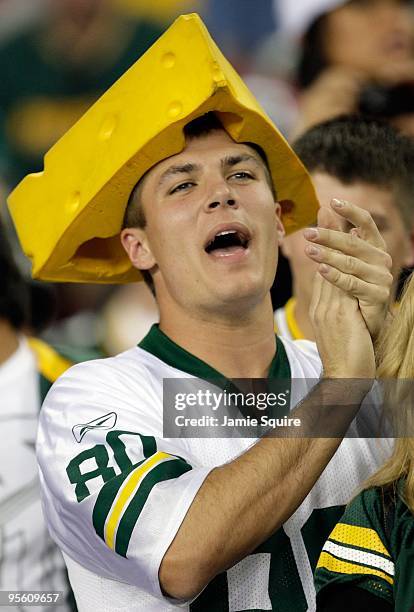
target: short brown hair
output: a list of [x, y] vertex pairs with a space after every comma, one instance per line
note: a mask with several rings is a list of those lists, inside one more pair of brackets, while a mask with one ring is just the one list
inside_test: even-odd
[[414, 139], [399, 132], [388, 123], [373, 118], [356, 115], [343, 115], [314, 126], [307, 131], [292, 144], [294, 150], [310, 173], [324, 172], [349, 185], [359, 181], [381, 188], [392, 190], [397, 207], [408, 231], [412, 227], [414, 216]]

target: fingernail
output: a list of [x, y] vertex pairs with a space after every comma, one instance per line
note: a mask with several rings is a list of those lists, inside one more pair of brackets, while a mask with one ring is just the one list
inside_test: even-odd
[[340, 200], [340, 199], [335, 198], [333, 199], [332, 200], [332, 206], [334, 206], [336, 208], [342, 208], [344, 207], [346, 203], [344, 200]]
[[321, 266], [320, 264], [319, 271], [323, 274], [327, 274], [329, 270], [328, 266], [326, 264], [322, 264]]
[[307, 247], [307, 250], [310, 255], [317, 255], [320, 253], [320, 249], [317, 247], [312, 245]]
[[319, 237], [319, 233], [317, 229], [311, 228], [306, 228], [303, 233], [304, 237], [310, 240], [311, 240], [315, 239]]

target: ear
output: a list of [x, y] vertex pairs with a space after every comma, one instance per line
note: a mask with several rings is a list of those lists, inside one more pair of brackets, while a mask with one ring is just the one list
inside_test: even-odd
[[275, 202], [275, 208], [276, 222], [278, 238], [278, 242], [280, 246], [283, 244], [283, 240], [285, 236], [285, 229], [281, 220], [282, 208], [279, 202]]
[[121, 242], [130, 260], [134, 267], [140, 270], [150, 270], [156, 263], [155, 258], [151, 250], [145, 230], [141, 228], [126, 228], [121, 231], [120, 237]]

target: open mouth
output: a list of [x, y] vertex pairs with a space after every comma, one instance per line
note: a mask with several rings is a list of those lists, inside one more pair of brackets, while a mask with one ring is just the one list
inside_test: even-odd
[[239, 251], [243, 251], [247, 249], [249, 245], [250, 237], [246, 232], [239, 230], [229, 229], [218, 232], [207, 244], [205, 250], [207, 254], [213, 254], [217, 256], [221, 256], [230, 255]]

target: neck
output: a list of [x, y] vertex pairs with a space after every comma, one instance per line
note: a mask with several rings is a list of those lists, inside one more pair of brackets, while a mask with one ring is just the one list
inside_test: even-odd
[[0, 320], [0, 364], [2, 364], [9, 359], [18, 348], [18, 336], [16, 332], [12, 326], [6, 321]]
[[171, 307], [167, 310], [160, 307], [160, 329], [171, 339], [183, 348], [207, 363], [228, 378], [263, 378], [267, 377], [271, 363], [275, 355], [276, 345], [274, 329], [273, 311], [269, 293], [264, 301], [252, 311], [245, 315], [235, 314], [227, 319], [223, 317], [212, 318], [210, 313], [207, 317], [187, 313], [177, 307], [172, 317]]

